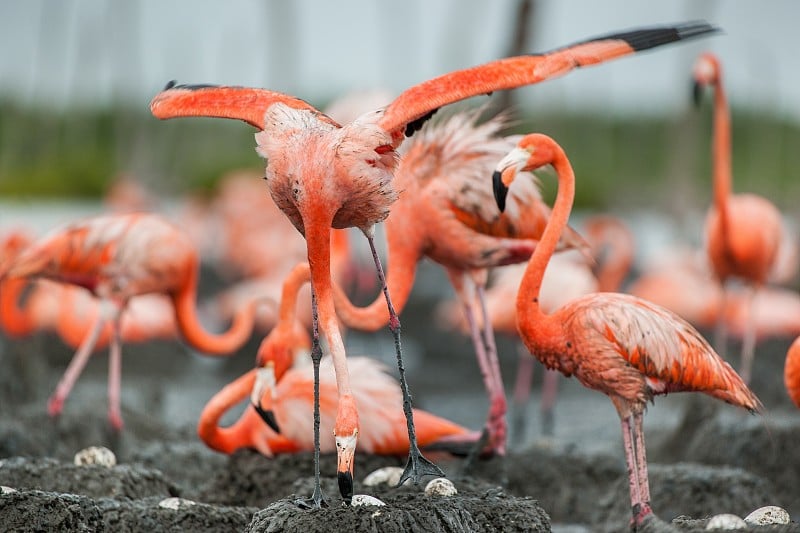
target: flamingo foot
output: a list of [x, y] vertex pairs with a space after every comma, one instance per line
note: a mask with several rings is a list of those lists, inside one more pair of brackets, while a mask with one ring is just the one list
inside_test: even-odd
[[300, 498], [295, 500], [295, 505], [302, 509], [306, 510], [319, 509], [328, 507], [328, 503], [323, 494], [318, 480], [316, 480], [313, 495], [309, 498]]
[[120, 432], [123, 427], [123, 422], [121, 414], [119, 409], [110, 408], [108, 414], [108, 418], [111, 428], [116, 432]]
[[49, 417], [54, 418], [60, 416], [63, 410], [64, 402], [64, 398], [54, 394], [54, 395], [49, 398], [47, 406], [47, 412]]
[[642, 525], [646, 517], [654, 514], [651, 507], [649, 502], [644, 502], [635, 504], [632, 508], [632, 518], [630, 524], [632, 531], [636, 531], [638, 527]]
[[436, 465], [422, 455], [415, 443], [410, 448], [408, 460], [396, 487], [402, 486], [409, 478], [418, 486], [423, 476], [446, 477], [443, 471]]

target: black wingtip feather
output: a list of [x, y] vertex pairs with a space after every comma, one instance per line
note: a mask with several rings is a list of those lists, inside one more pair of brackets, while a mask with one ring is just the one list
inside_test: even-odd
[[218, 85], [212, 84], [178, 84], [176, 80], [170, 80], [165, 86], [163, 90], [165, 91], [171, 89], [177, 89], [196, 90], [206, 88], [210, 88], [219, 87]]
[[622, 40], [629, 44], [634, 51], [641, 51], [678, 41], [690, 39], [720, 32], [721, 30], [705, 21], [692, 21], [672, 26], [652, 27], [612, 33], [591, 38], [562, 48], [569, 48], [573, 46], [607, 40]]

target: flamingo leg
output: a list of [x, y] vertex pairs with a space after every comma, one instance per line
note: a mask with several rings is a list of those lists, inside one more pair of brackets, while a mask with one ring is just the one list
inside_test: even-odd
[[121, 388], [121, 338], [120, 334], [121, 308], [115, 309], [112, 319], [112, 335], [109, 352], [109, 368], [108, 389], [109, 405], [108, 418], [111, 426], [114, 430], [118, 431], [122, 429], [123, 425], [120, 406]]
[[505, 455], [506, 450], [507, 428], [506, 416], [507, 410], [507, 403], [505, 395], [505, 390], [500, 367], [494, 332], [486, 305], [485, 294], [483, 285], [477, 283], [476, 290], [483, 320], [483, 344], [485, 348], [486, 363], [489, 369], [493, 387], [490, 391], [490, 400], [489, 423], [491, 431], [493, 449], [500, 455]]
[[747, 288], [748, 293], [746, 297], [745, 312], [747, 315], [745, 318], [745, 329], [742, 341], [740, 368], [739, 373], [745, 384], [749, 384], [752, 376], [752, 366], [754, 355], [756, 340], [756, 326], [754, 308], [754, 297], [756, 292], [756, 288], [751, 286]]
[[643, 412], [637, 411], [632, 415], [634, 424], [633, 430], [635, 453], [636, 451], [636, 463], [639, 492], [638, 509], [633, 507], [634, 519], [637, 524], [641, 522], [645, 516], [652, 513], [650, 502], [650, 496], [645, 443], [643, 428]]
[[381, 287], [386, 300], [390, 317], [389, 326], [394, 338], [401, 390], [403, 395], [403, 408], [406, 420], [409, 439], [409, 458], [398, 483], [398, 487], [410, 478], [417, 485], [423, 476], [430, 475], [440, 477], [446, 477], [440, 468], [423, 456], [418, 447], [412, 409], [412, 397], [407, 384], [402, 356], [400, 332], [401, 328], [399, 318], [395, 310], [390, 297], [382, 265], [376, 249], [372, 232], [364, 232], [368, 240]]
[[546, 369], [543, 376], [542, 391], [540, 405], [542, 434], [546, 436], [553, 436], [554, 432], [554, 407], [557, 399], [559, 379], [559, 373], [554, 370]]
[[319, 337], [319, 326], [316, 296], [312, 288], [312, 346], [311, 355], [313, 367], [314, 381], [314, 470], [315, 484], [313, 493], [310, 499], [300, 500], [296, 503], [301, 507], [306, 508], [316, 508], [327, 507], [327, 503], [322, 492], [320, 480], [320, 384], [319, 371], [322, 355], [322, 350]]
[[627, 468], [632, 511], [635, 519], [637, 510], [641, 501], [641, 494], [639, 482], [638, 469], [636, 462], [637, 456], [634, 446], [634, 439], [632, 436], [632, 430], [631, 419], [633, 415], [621, 416], [621, 422], [623, 443], [626, 459]]
[[511, 422], [512, 426], [511, 434], [514, 439], [513, 445], [517, 447], [521, 446], [524, 442], [527, 431], [528, 407], [534, 373], [535, 360], [534, 359], [523, 344], [517, 342], [517, 349], [519, 358], [517, 367], [515, 383], [512, 396], [514, 408]]
[[105, 318], [100, 314], [91, 329], [89, 333], [79, 347], [69, 364], [67, 369], [59, 381], [55, 390], [49, 399], [47, 408], [48, 414], [52, 417], [60, 415], [63, 409], [63, 405], [70, 392], [85, 366], [98, 340], [103, 327], [105, 323]]

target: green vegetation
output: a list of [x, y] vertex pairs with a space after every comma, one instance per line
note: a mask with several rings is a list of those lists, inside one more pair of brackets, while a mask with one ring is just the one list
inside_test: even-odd
[[[254, 151], [253, 129], [241, 123], [210, 119], [189, 119], [161, 122], [142, 111], [73, 111], [61, 114], [0, 104], [0, 197], [51, 197], [94, 198], [102, 195], [114, 177], [122, 172], [136, 175], [147, 185], [164, 194], [209, 190], [227, 170], [244, 167], [259, 168], [263, 163]], [[524, 120], [515, 132], [540, 131], [555, 137], [563, 145], [574, 164], [579, 182], [576, 204], [580, 207], [625, 209], [643, 207], [684, 209], [687, 203], [694, 207], [706, 205], [710, 194], [710, 108], [705, 108], [669, 119], [634, 118], [576, 115], [547, 116]], [[734, 177], [736, 190], [757, 192], [774, 200], [781, 208], [795, 207], [790, 199], [800, 197], [800, 181], [796, 177], [800, 164], [800, 126], [780, 118], [734, 113]], [[542, 181], [547, 194], [552, 194], [553, 180]]]

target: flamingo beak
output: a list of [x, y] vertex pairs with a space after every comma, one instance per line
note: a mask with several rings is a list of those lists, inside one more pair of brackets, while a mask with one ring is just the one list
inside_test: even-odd
[[703, 84], [694, 79], [692, 87], [692, 96], [695, 107], [699, 107], [702, 99]]
[[349, 505], [351, 502], [353, 494], [354, 462], [354, 457], [357, 440], [358, 430], [356, 429], [351, 436], [336, 436], [335, 439], [336, 444], [338, 461], [337, 472], [337, 477], [340, 493], [345, 502]]
[[[281, 432], [273, 411], [272, 406], [274, 398], [276, 384], [274, 368], [274, 364], [270, 362], [264, 367], [257, 369], [256, 374], [256, 380], [253, 387], [250, 400], [253, 407], [265, 423], [278, 434]], [[266, 397], [268, 407], [264, 407], [263, 402]]]
[[515, 147], [499, 162], [497, 167], [493, 174], [493, 189], [496, 202], [500, 212], [504, 212], [509, 187], [515, 178], [516, 174], [524, 168], [530, 156], [530, 152], [520, 147]]

